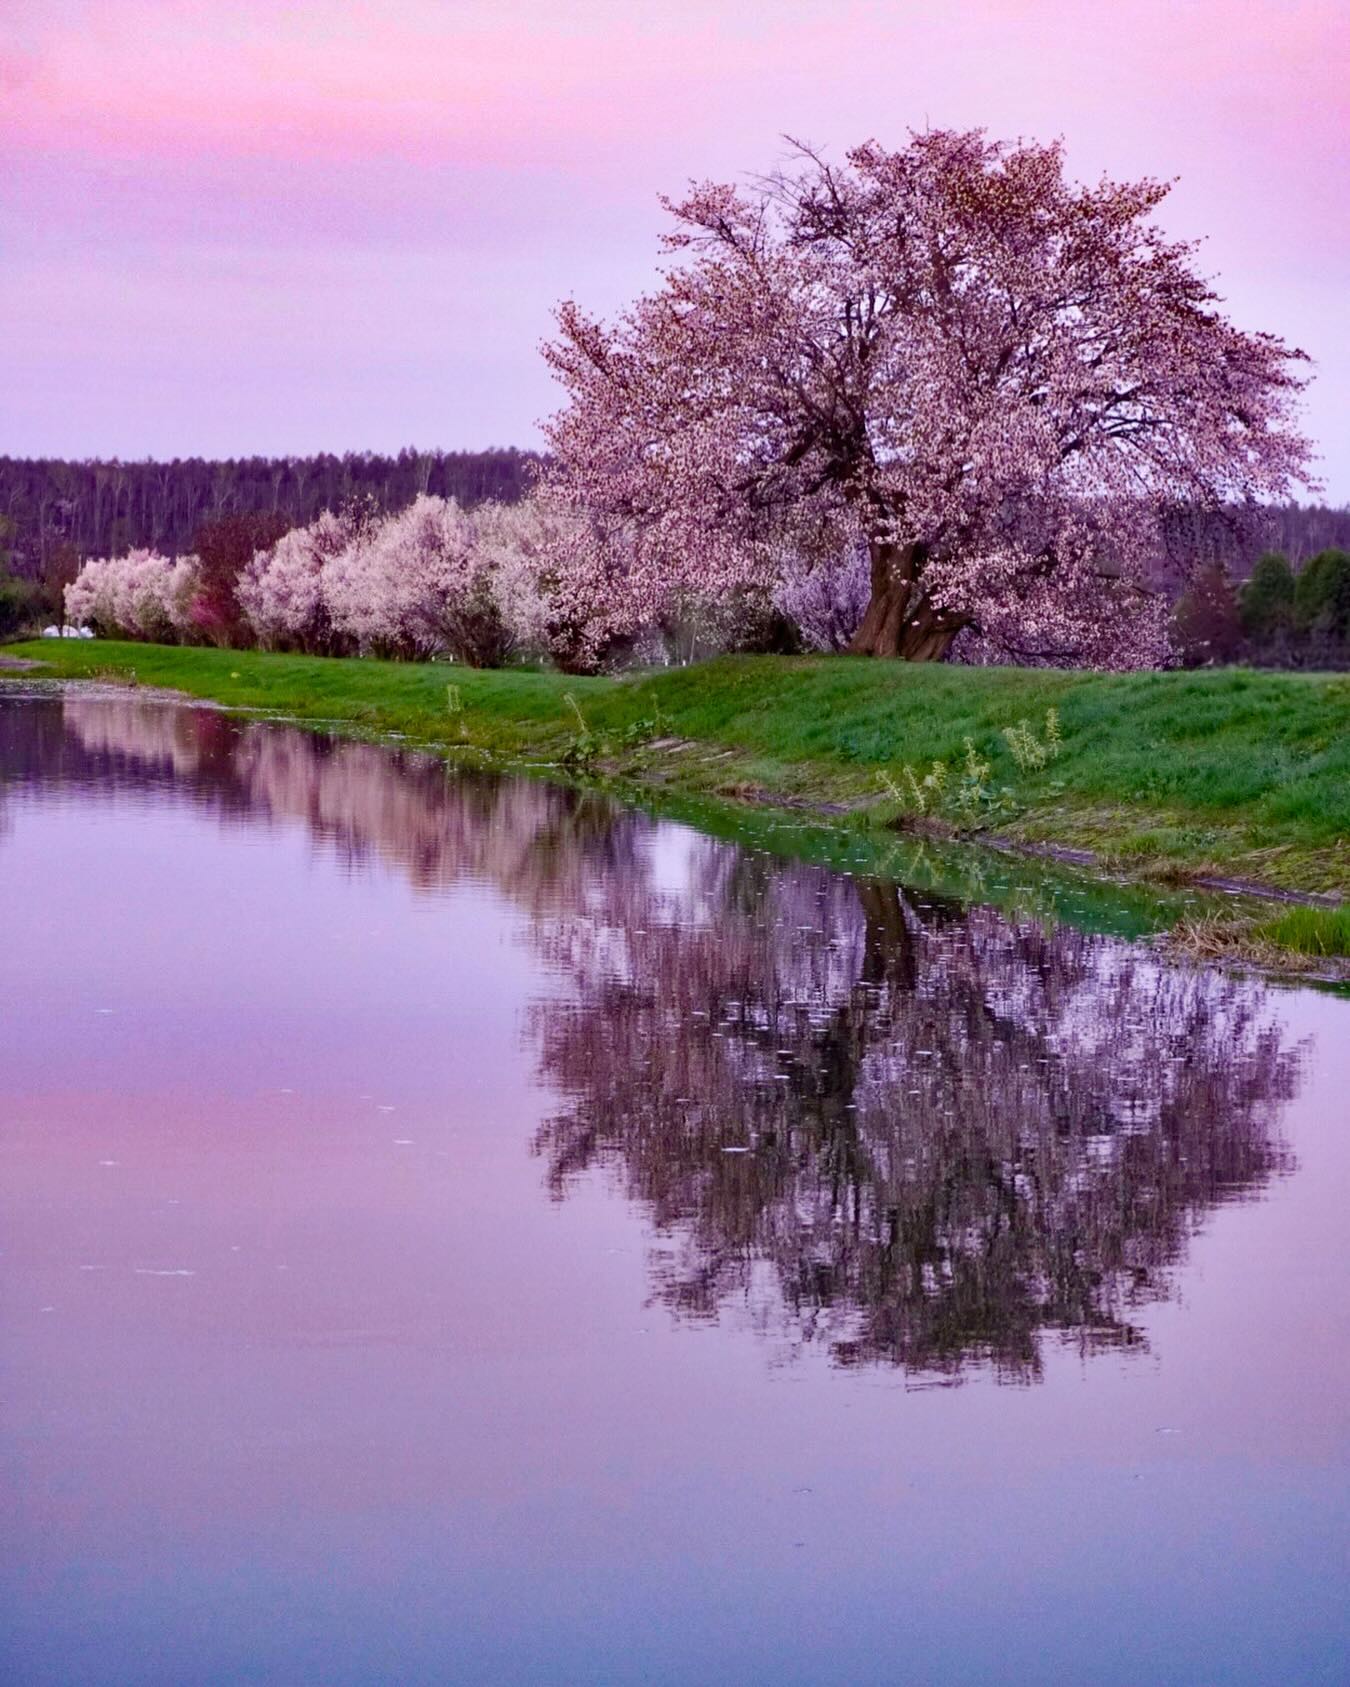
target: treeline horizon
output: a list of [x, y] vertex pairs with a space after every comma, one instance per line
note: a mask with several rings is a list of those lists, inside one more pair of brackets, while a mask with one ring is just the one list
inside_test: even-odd
[[356, 452], [216, 459], [196, 457], [155, 460], [24, 458], [0, 455], [0, 550], [9, 552], [8, 571], [23, 578], [40, 579], [56, 566], [145, 547], [173, 556], [189, 553], [202, 526], [233, 515], [280, 513], [294, 526], [305, 526], [326, 509], [336, 509], [354, 499], [370, 499], [382, 512], [395, 513], [423, 493], [454, 499], [469, 508], [488, 501], [515, 503], [528, 488], [541, 454], [513, 447], [444, 451], [406, 448], [394, 454]]
[[[298, 527], [354, 498], [369, 497], [382, 512], [395, 513], [421, 493], [455, 499], [467, 507], [490, 501], [514, 503], [527, 491], [544, 454], [516, 447], [444, 451], [405, 447], [396, 453], [350, 452], [305, 455], [154, 459], [20, 457], [0, 454], [0, 519], [11, 572], [38, 577], [53, 554], [63, 549], [82, 559], [147, 547], [174, 556], [189, 552], [201, 525], [235, 514], [280, 513]], [[1233, 521], [1223, 512], [1178, 510], [1169, 525], [1167, 562], [1184, 567], [1222, 563], [1239, 584], [1263, 554], [1280, 551], [1295, 567], [1328, 548], [1350, 548], [1350, 505], [1288, 503], [1271, 506], [1255, 529]]]
[[1295, 570], [1327, 550], [1350, 549], [1350, 503], [1338, 507], [1324, 503], [1302, 504], [1292, 501], [1265, 507], [1258, 520], [1236, 519], [1233, 511], [1177, 508], [1165, 523], [1167, 557], [1160, 560], [1177, 584], [1184, 584], [1188, 575], [1222, 566], [1236, 587], [1245, 582], [1261, 558], [1272, 553], [1282, 554]]

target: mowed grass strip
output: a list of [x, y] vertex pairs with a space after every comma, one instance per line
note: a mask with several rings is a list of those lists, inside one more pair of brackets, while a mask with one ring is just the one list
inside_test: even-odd
[[[881, 793], [879, 775], [959, 759], [969, 737], [1014, 798], [996, 830], [1023, 841], [1091, 848], [1109, 860], [1151, 873], [1225, 872], [1307, 892], [1350, 893], [1350, 676], [1230, 670], [1125, 674], [913, 665], [844, 658], [726, 657], [684, 668], [611, 678], [579, 678], [531, 670], [474, 671], [455, 665], [319, 658], [97, 641], [39, 641], [6, 649], [48, 664], [50, 674], [162, 685], [233, 707], [261, 709], [364, 733], [397, 733], [432, 746], [477, 750], [504, 761], [563, 761], [584, 737], [600, 772], [620, 773], [701, 794], [748, 792], [811, 803], [856, 805], [869, 821], [893, 821], [897, 809]], [[1051, 707], [1058, 712], [1063, 748], [1044, 769], [1018, 768], [1003, 733], [1023, 719], [1039, 732]]]

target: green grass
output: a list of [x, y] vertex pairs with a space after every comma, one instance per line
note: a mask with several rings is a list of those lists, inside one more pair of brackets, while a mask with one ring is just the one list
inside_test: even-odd
[[1167, 940], [1169, 948], [1197, 960], [1315, 977], [1327, 982], [1350, 986], [1350, 908], [1294, 906], [1273, 915], [1226, 912], [1198, 916], [1186, 912], [1171, 925]]
[[[847, 809], [846, 824], [885, 824], [901, 817], [880, 783], [909, 763], [921, 772], [937, 758], [956, 766], [968, 736], [992, 766], [991, 784], [1010, 793], [982, 823], [1023, 844], [1088, 848], [1108, 863], [1158, 880], [1219, 873], [1307, 892], [1350, 893], [1350, 676], [1228, 670], [1117, 675], [894, 664], [843, 658], [736, 657], [621, 679], [579, 679], [532, 671], [477, 672], [450, 665], [326, 659], [118, 643], [37, 641], [7, 651], [49, 663], [51, 673], [167, 686], [234, 707], [267, 710], [361, 734], [397, 733], [419, 742], [507, 763], [563, 763], [679, 796], [799, 804], [818, 813]], [[1048, 709], [1059, 711], [1062, 753], [1037, 772], [1018, 769], [1002, 732], [1025, 718], [1040, 732]], [[451, 712], [446, 687], [456, 686], [461, 707]]]
[[1350, 908], [1327, 909], [1307, 907], [1293, 907], [1272, 918], [1256, 922], [1252, 928], [1254, 938], [1315, 959], [1350, 958]]

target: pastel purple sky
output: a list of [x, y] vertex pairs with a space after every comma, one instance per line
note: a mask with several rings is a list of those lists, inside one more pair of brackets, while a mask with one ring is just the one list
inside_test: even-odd
[[4, 0], [0, 5], [0, 321], [5, 326], [0, 451], [27, 454], [154, 456], [537, 443], [536, 423], [556, 402], [537, 349], [559, 296], [611, 311], [653, 278], [662, 219], [655, 197], [697, 176], [732, 178], [772, 166], [789, 131], [837, 152], [868, 136], [899, 144], [909, 127], [982, 125], [998, 136], [1064, 137], [1075, 176], [1179, 176], [1164, 219], [1173, 233], [1207, 236], [1203, 259], [1242, 326], [1270, 329], [1303, 346], [1318, 364], [1307, 415], [1330, 498], [1350, 501], [1350, 7], [1342, 0], [612, 0]]

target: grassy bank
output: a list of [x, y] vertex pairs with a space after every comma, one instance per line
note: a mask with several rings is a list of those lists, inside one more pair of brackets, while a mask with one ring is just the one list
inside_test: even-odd
[[5, 654], [44, 662], [50, 674], [167, 686], [233, 707], [267, 710], [361, 734], [387, 734], [503, 763], [549, 763], [690, 797], [783, 805], [833, 818], [834, 823], [975, 834], [1024, 846], [1087, 851], [1108, 867], [1151, 878], [1231, 877], [1299, 893], [1350, 896], [1350, 677], [1236, 670], [1118, 675], [897, 665], [838, 658], [724, 658], [694, 667], [615, 679], [579, 679], [528, 671], [478, 672], [451, 666], [340, 660], [104, 642], [44, 642], [6, 647]]

